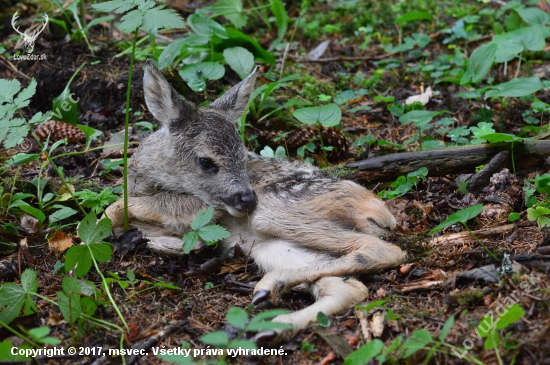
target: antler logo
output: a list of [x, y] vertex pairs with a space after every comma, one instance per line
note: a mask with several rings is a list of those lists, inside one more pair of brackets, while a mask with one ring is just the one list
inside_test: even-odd
[[18, 27], [15, 26], [15, 22], [18, 17], [18, 11], [13, 15], [11, 24], [15, 31], [20, 34], [24, 38], [22, 38], [25, 48], [26, 53], [32, 53], [34, 48], [35, 42], [38, 36], [45, 28], [49, 21], [48, 15], [44, 12], [44, 18], [45, 22], [43, 24], [40, 29], [37, 29], [28, 34], [26, 29], [24, 33], [20, 32]]

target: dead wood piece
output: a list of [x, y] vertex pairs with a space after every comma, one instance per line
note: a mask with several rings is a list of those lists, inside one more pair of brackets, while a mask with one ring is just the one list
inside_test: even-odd
[[478, 166], [484, 164], [500, 152], [514, 150], [516, 160], [519, 156], [533, 154], [550, 155], [550, 141], [538, 141], [534, 143], [500, 143], [435, 150], [398, 153], [390, 154], [352, 163], [346, 164], [346, 168], [358, 169], [358, 171], [347, 176], [347, 179], [363, 182], [382, 181], [392, 180], [401, 175], [405, 175], [422, 167], [426, 167], [429, 171], [431, 176], [439, 176], [445, 174], [472, 171]]
[[496, 173], [500, 171], [505, 164], [507, 160], [510, 155], [510, 151], [503, 151], [496, 154], [486, 166], [480, 171], [472, 176], [471, 181], [468, 185], [468, 190], [477, 196], [489, 183], [491, 176]]
[[[371, 335], [369, 323], [366, 316], [365, 311], [356, 308], [355, 310], [355, 314], [360, 323], [361, 329], [363, 335], [363, 339], [365, 343], [369, 343], [372, 339], [372, 335]], [[366, 303], [362, 303], [361, 305], [366, 305]]]
[[342, 358], [345, 358], [354, 351], [353, 349], [346, 340], [338, 335], [331, 332], [329, 328], [326, 328], [316, 325], [313, 328], [314, 332], [318, 334], [334, 351], [338, 355]]
[[550, 255], [550, 246], [544, 246], [542, 247], [538, 247], [537, 250], [539, 254], [544, 255]]
[[[466, 231], [462, 232], [454, 233], [441, 236], [434, 238], [430, 241], [430, 244], [435, 246], [448, 245], [458, 245], [474, 241], [474, 239], [470, 233]], [[500, 235], [504, 235], [509, 233], [514, 230], [515, 226], [514, 224], [507, 224], [509, 225], [500, 226], [486, 229], [479, 230], [471, 232], [479, 239], [486, 239], [494, 237]]]
[[539, 255], [528, 254], [524, 255], [511, 256], [510, 259], [517, 262], [522, 265], [530, 269], [536, 269], [544, 271], [550, 269], [550, 256], [544, 255]]
[[424, 280], [414, 282], [402, 284], [396, 286], [395, 289], [404, 293], [417, 290], [429, 290], [438, 289], [442, 287], [444, 281], [440, 280], [434, 281]]

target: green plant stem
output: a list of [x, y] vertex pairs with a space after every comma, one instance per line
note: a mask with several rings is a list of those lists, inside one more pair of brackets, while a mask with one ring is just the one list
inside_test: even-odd
[[495, 341], [495, 330], [492, 330], [491, 333], [491, 339], [493, 342], [495, 352], [499, 365], [504, 365], [501, 357], [500, 352], [498, 348], [498, 344]]
[[[98, 147], [82, 150], [84, 151], [76, 151], [60, 154], [52, 157], [52, 159], [55, 159], [63, 157], [78, 155], [82, 154], [86, 154], [86, 153], [98, 150], [102, 150], [108, 148], [120, 146], [124, 146], [124, 143], [120, 143], [116, 144]], [[139, 144], [139, 142], [129, 142], [129, 145], [135, 144]]]
[[488, 249], [488, 247], [483, 244], [471, 231], [466, 223], [463, 223], [463, 224], [472, 237], [475, 239], [478, 244], [482, 246], [493, 259], [497, 262], [499, 262], [498, 258]]
[[[118, 58], [127, 54], [131, 52], [132, 50], [132, 48], [130, 47], [126, 49], [113, 57], [114, 58]], [[143, 38], [139, 40], [136, 44], [137, 45], [135, 46], [140, 45], [145, 42], [150, 38], [146, 37], [143, 37]]]
[[[138, 30], [136, 29], [134, 36], [132, 47], [132, 52], [130, 62], [130, 66], [127, 87], [125, 119], [124, 147], [123, 156], [124, 163], [123, 174], [124, 184], [123, 188], [124, 190], [124, 231], [126, 232], [128, 229], [128, 182], [127, 169], [128, 165], [127, 156], [128, 145], [129, 135], [129, 114], [130, 102], [132, 79], [135, 56], [135, 52], [137, 41], [138, 34]], [[126, 328], [129, 327], [125, 324]]]
[[24, 336], [24, 335], [13, 328], [6, 323], [0, 320], [0, 326], [5, 328], [7, 329], [14, 334], [30, 344], [35, 347], [42, 347], [28, 338]]
[[322, 135], [322, 127], [321, 123], [318, 123], [319, 137], [319, 139], [322, 151], [323, 151], [323, 155], [325, 159], [325, 162], [329, 162], [328, 161], [325, 149], [324, 150], [324, 145]]
[[518, 61], [518, 65], [515, 73], [515, 78], [518, 78], [519, 73], [521, 65], [522, 57], [520, 54]]
[[106, 279], [100, 269], [89, 245], [87, 243], [86, 245], [89, 251], [96, 270], [100, 276], [102, 280], [102, 284], [106, 293], [116, 312], [124, 326], [125, 330], [129, 332], [129, 327], [121, 312], [113, 298], [110, 292]]

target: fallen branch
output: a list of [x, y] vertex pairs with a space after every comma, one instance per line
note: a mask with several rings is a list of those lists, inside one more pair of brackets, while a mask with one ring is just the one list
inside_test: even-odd
[[474, 171], [476, 167], [488, 162], [499, 152], [513, 149], [515, 158], [526, 155], [550, 155], [550, 141], [545, 140], [534, 143], [504, 143], [488, 144], [436, 150], [397, 153], [346, 164], [346, 168], [357, 169], [358, 171], [347, 176], [344, 178], [360, 182], [366, 182], [392, 180], [399, 176], [415, 171], [422, 167], [426, 167], [429, 171], [430, 176], [438, 176], [451, 173]]
[[[461, 232], [449, 234], [433, 238], [429, 243], [434, 246], [449, 245], [455, 245], [462, 244], [466, 242], [471, 242], [475, 241], [471, 234], [466, 231]], [[495, 236], [507, 234], [514, 230], [515, 226], [514, 224], [507, 224], [509, 225], [500, 226], [492, 228], [479, 230], [471, 232], [479, 239], [486, 239], [491, 238]]]
[[409, 283], [401, 284], [396, 286], [395, 289], [403, 293], [418, 290], [429, 290], [438, 289], [442, 287], [444, 281], [440, 280], [435, 281], [425, 280], [421, 280], [421, 281]]

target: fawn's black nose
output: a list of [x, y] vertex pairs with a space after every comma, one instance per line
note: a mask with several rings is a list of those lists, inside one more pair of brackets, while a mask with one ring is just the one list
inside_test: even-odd
[[226, 203], [226, 204], [240, 211], [248, 213], [255, 209], [257, 205], [257, 199], [256, 195], [254, 191], [250, 191], [242, 193], [243, 192], [236, 193], [222, 200]]

